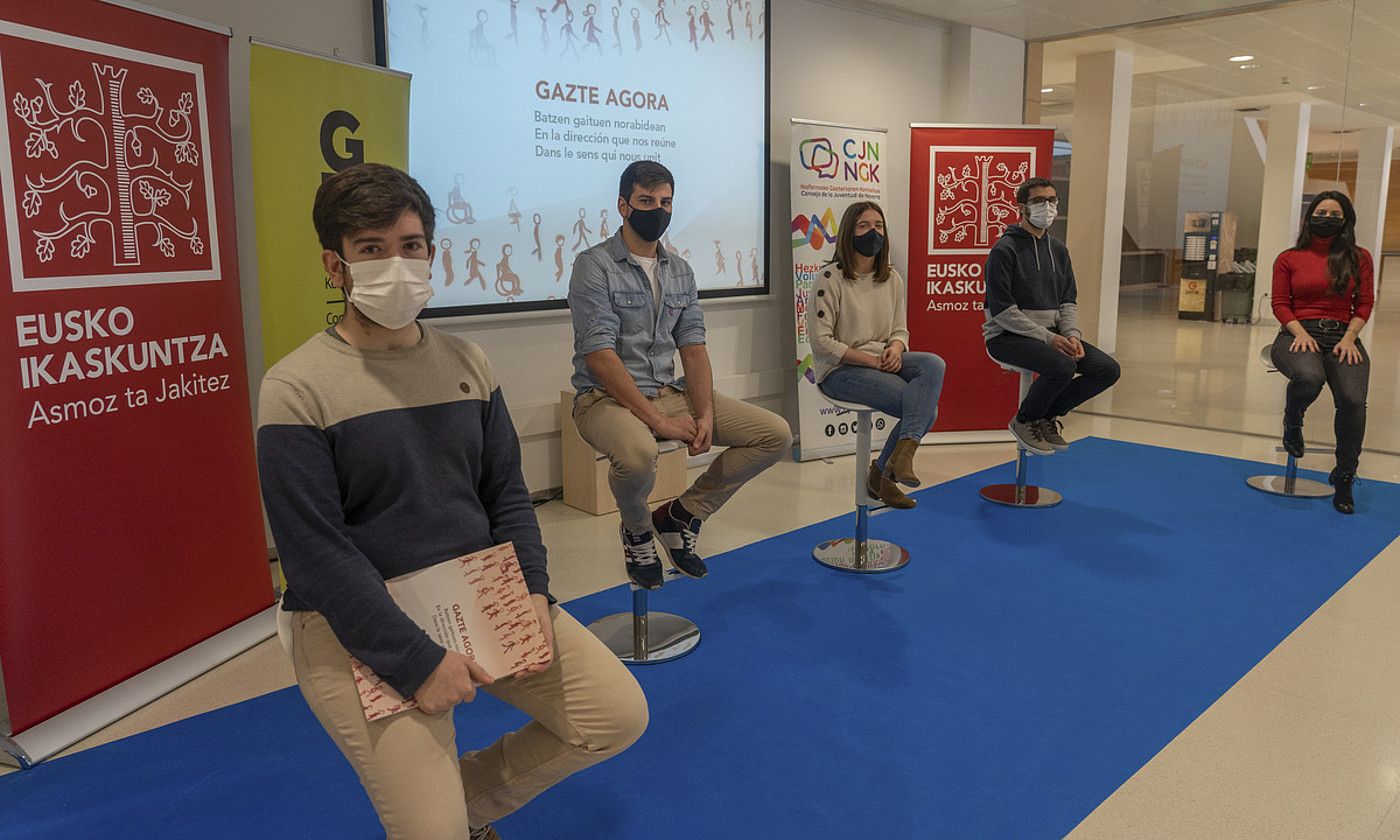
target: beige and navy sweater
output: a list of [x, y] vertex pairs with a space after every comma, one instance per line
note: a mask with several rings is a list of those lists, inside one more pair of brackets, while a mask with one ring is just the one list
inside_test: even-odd
[[813, 353], [813, 367], [819, 384], [832, 371], [839, 367], [847, 349], [854, 349], [880, 356], [890, 341], [899, 340], [908, 348], [907, 305], [904, 279], [892, 267], [887, 281], [875, 283], [874, 274], [857, 274], [854, 280], [845, 279], [839, 267], [833, 263], [823, 267], [807, 309], [808, 336]]
[[422, 325], [422, 340], [412, 348], [390, 351], [356, 350], [329, 330], [313, 337], [269, 370], [260, 389], [258, 459], [264, 501], [288, 585], [282, 609], [322, 612], [341, 643], [406, 698], [413, 695], [446, 653], [392, 602], [384, 580], [507, 541], [513, 541], [529, 592], [547, 594], [546, 552], [521, 472], [519, 442], [485, 354], [473, 343]]

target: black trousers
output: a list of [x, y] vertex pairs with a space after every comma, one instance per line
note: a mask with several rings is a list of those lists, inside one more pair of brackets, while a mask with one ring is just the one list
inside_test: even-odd
[[1064, 416], [1077, 406], [1107, 390], [1119, 379], [1122, 370], [1116, 360], [1087, 342], [1081, 340], [1085, 353], [1083, 358], [1076, 360], [1052, 348], [1043, 341], [1014, 333], [1004, 333], [987, 341], [987, 350], [995, 360], [1036, 372], [1038, 376], [1030, 388], [1018, 411], [1018, 420], [1027, 421]]
[[1347, 328], [1347, 323], [1331, 320], [1308, 320], [1299, 322], [1319, 346], [1319, 352], [1291, 352], [1293, 336], [1284, 329], [1277, 336], [1271, 351], [1271, 358], [1278, 370], [1288, 378], [1284, 416], [1286, 425], [1302, 425], [1305, 411], [1319, 396], [1325, 383], [1331, 391], [1335, 407], [1334, 429], [1336, 440], [1336, 463], [1339, 470], [1353, 472], [1357, 469], [1366, 426], [1366, 406], [1370, 361], [1369, 356], [1359, 340], [1355, 343], [1362, 356], [1362, 363], [1355, 365], [1342, 363], [1332, 352]]

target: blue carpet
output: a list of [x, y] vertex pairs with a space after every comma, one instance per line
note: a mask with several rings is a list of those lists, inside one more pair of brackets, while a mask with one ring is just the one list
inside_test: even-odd
[[[1057, 509], [1019, 511], [980, 501], [976, 488], [1009, 476], [1009, 465], [921, 491], [917, 511], [876, 516], [872, 531], [908, 546], [915, 561], [898, 574], [864, 577], [823, 570], [809, 559], [813, 543], [849, 531], [850, 517], [788, 533], [714, 559], [709, 580], [667, 586], [652, 607], [693, 617], [705, 636], [697, 652], [678, 662], [634, 671], [650, 699], [653, 723], [641, 741], [620, 757], [570, 779], [498, 826], [505, 838], [1055, 838], [1067, 833], [1400, 533], [1400, 486], [1368, 481], [1358, 486], [1359, 514], [1341, 518], [1326, 501], [1272, 497], [1246, 488], [1244, 477], [1277, 469], [1237, 460], [1088, 438], [1057, 457], [1034, 462], [1038, 479], [1066, 494]], [[220, 837], [370, 838], [383, 835], [358, 784], [293, 687], [0, 779], [0, 836], [7, 838]], [[461, 747], [476, 747], [524, 719], [517, 711], [486, 697], [457, 711]], [[617, 588], [568, 605], [584, 622], [625, 607], [627, 595]]]

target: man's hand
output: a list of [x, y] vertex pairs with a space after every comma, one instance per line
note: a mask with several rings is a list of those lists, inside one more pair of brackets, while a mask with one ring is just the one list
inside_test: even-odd
[[885, 372], [898, 373], [902, 366], [902, 356], [905, 349], [903, 343], [897, 340], [891, 342], [880, 356], [878, 369]]
[[698, 430], [695, 420], [689, 414], [676, 417], [670, 417], [663, 415], [650, 426], [658, 439], [683, 441], [689, 444], [694, 441]]
[[530, 599], [544, 634], [550, 653], [548, 661], [542, 664], [528, 666], [515, 674], [515, 679], [521, 679], [544, 672], [552, 665], [557, 654], [549, 602], [547, 596], [540, 594], [531, 594]]
[[1057, 334], [1052, 334], [1050, 344], [1051, 348], [1062, 353], [1071, 358], [1077, 358], [1075, 347], [1070, 339]]
[[688, 451], [691, 456], [700, 455], [710, 450], [713, 439], [713, 418], [712, 413], [707, 413], [694, 419], [696, 432], [689, 444]]
[[458, 704], [474, 700], [476, 689], [474, 683], [489, 685], [494, 681], [476, 662], [462, 654], [448, 649], [443, 659], [418, 690], [414, 696], [420, 710], [427, 714], [434, 715], [449, 711]]
[[1082, 342], [1078, 336], [1070, 336], [1069, 340], [1075, 352], [1073, 357], [1077, 360], [1082, 359], [1085, 355], [1085, 351]]

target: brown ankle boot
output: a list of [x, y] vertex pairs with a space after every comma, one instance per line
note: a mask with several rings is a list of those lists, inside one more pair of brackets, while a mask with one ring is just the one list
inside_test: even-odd
[[918, 487], [921, 483], [913, 471], [913, 459], [919, 445], [917, 440], [905, 438], [898, 441], [885, 467], [884, 476], [888, 479], [908, 487]]
[[903, 494], [898, 485], [881, 475], [876, 461], [872, 461], [867, 481], [867, 491], [870, 496], [878, 499], [888, 507], [898, 509], [910, 509], [915, 507], [917, 502]]

